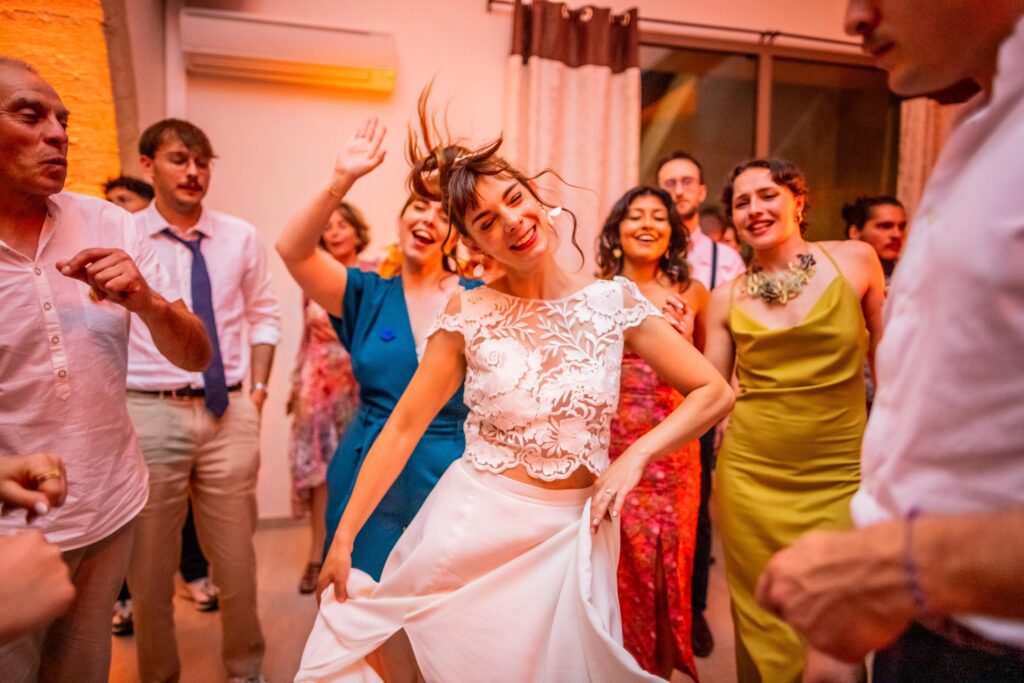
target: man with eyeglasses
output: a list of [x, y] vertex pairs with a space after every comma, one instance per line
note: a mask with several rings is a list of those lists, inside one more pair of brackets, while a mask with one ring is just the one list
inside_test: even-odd
[[[165, 119], [144, 130], [139, 142], [142, 167], [151, 178], [156, 197], [149, 207], [135, 215], [137, 224], [193, 311], [204, 321], [213, 345], [213, 361], [204, 373], [181, 372], [158, 357], [146, 329], [132, 325], [127, 386], [129, 407], [150, 472], [150, 499], [140, 514], [128, 579], [132, 591], [140, 676], [143, 681], [177, 681], [181, 671], [174, 634], [172, 598], [187, 504], [190, 497], [199, 538], [218, 588], [223, 631], [222, 656], [230, 681], [260, 681], [264, 642], [257, 614], [254, 536], [257, 514], [255, 493], [259, 463], [259, 424], [275, 346], [280, 337], [279, 311], [271, 286], [265, 250], [253, 226], [239, 218], [204, 207], [203, 200], [209, 188], [214, 152], [205, 132], [185, 120]], [[241, 391], [247, 368], [251, 377], [249, 393]]]

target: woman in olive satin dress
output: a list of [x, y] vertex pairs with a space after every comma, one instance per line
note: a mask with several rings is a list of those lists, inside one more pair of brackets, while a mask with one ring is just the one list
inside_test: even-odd
[[803, 175], [794, 165], [775, 159], [759, 159], [738, 166], [730, 176], [722, 199], [743, 241], [752, 246], [754, 257], [749, 272], [714, 289], [709, 302], [706, 355], [727, 378], [736, 370], [740, 392], [724, 437], [718, 463], [716, 496], [736, 637], [737, 674], [741, 683], [796, 683], [802, 680], [856, 681], [863, 675], [863, 666], [842, 663], [810, 649], [787, 624], [758, 606], [754, 594], [757, 579], [772, 555], [811, 530], [850, 526], [849, 501], [859, 485], [860, 444], [866, 420], [863, 364], [880, 339], [884, 276], [874, 249], [857, 242], [807, 242], [803, 236], [808, 193]]

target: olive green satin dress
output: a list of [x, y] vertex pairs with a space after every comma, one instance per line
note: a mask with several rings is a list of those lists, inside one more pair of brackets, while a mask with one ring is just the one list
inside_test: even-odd
[[800, 324], [777, 331], [763, 326], [732, 304], [728, 320], [737, 353], [737, 373], [740, 391], [719, 456], [716, 495], [735, 630], [738, 679], [742, 683], [799, 683], [804, 661], [804, 643], [792, 628], [757, 605], [753, 594], [758, 577], [772, 555], [811, 530], [850, 527], [849, 503], [859, 484], [861, 440], [866, 420], [863, 368], [868, 338], [859, 298], [836, 266], [837, 274]]

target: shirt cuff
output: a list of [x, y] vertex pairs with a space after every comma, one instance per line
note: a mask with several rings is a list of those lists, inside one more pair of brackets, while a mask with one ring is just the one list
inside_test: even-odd
[[270, 326], [255, 326], [250, 329], [250, 345], [264, 344], [276, 346], [280, 341], [281, 337], [281, 333], [278, 328]]

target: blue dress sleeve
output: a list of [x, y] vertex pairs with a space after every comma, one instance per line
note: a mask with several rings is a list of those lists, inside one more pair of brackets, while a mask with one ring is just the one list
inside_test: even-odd
[[375, 273], [363, 271], [356, 267], [349, 267], [347, 271], [347, 282], [342, 302], [342, 317], [330, 316], [330, 321], [342, 345], [350, 352], [355, 334], [356, 326], [360, 318], [360, 314], [364, 306], [376, 298], [376, 294], [384, 281], [380, 276]]

